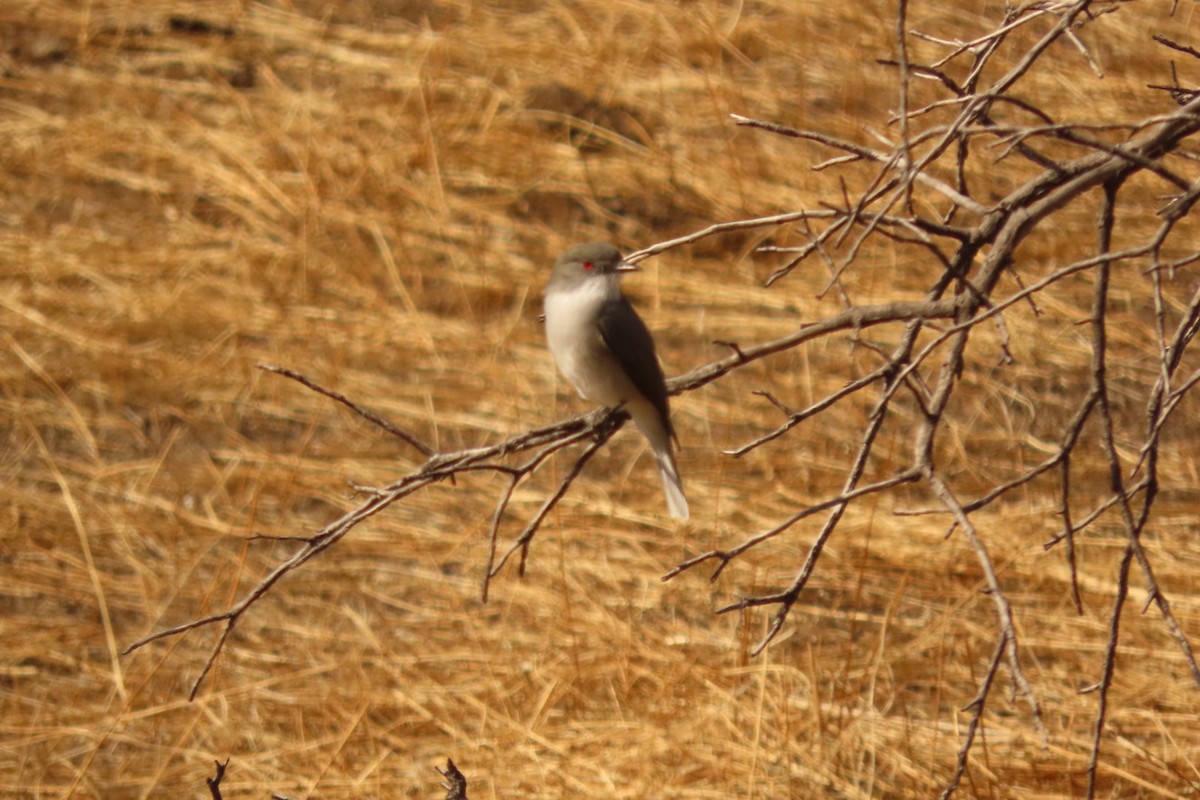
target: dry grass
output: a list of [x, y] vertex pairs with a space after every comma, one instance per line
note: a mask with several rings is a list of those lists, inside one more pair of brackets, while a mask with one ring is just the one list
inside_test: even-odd
[[[224, 607], [290, 548], [243, 537], [314, 530], [353, 502], [345, 481], [385, 481], [416, 465], [416, 454], [292, 383], [255, 371], [258, 361], [283, 363], [339, 389], [442, 448], [482, 443], [582, 409], [556, 377], [535, 318], [549, 261], [567, 243], [599, 237], [638, 247], [718, 221], [839, 199], [835, 177], [809, 171], [819, 149], [729, 126], [732, 111], [862, 138], [895, 104], [890, 72], [864, 59], [894, 49], [890, 4], [567, 2], [238, 2], [10, 0], [0, 12], [0, 632], [0, 795], [19, 797], [201, 797], [213, 758], [232, 757], [225, 797], [436, 797], [434, 765], [451, 754], [471, 779], [471, 798], [931, 797], [949, 780], [970, 701], [995, 646], [994, 613], [972, 554], [939, 518], [893, 516], [894, 507], [929, 504], [919, 491], [854, 507], [782, 638], [758, 659], [748, 655], [766, 620], [710, 614], [736, 593], [777, 586], [794, 572], [817, 522], [739, 560], [714, 587], [696, 572], [663, 586], [657, 578], [688, 553], [732, 543], [837, 490], [867, 408], [861, 402], [737, 461], [719, 454], [774, 425], [774, 412], [749, 392], [763, 386], [801, 407], [875, 362], [836, 338], [752, 367], [675, 402], [693, 522], [670, 526], [638, 437], [623, 432], [593, 463], [535, 543], [529, 576], [499, 580], [487, 607], [477, 601], [488, 517], [499, 483], [483, 476], [430, 490], [379, 517], [280, 587], [245, 620], [196, 703], [183, 699], [213, 636], [206, 630], [120, 658], [116, 650], [152, 629]], [[1042, 749], [1024, 706], [995, 693], [962, 793], [980, 797], [1077, 797], [1090, 744], [1095, 699], [1077, 690], [1097, 680], [1122, 536], [1107, 519], [1079, 543], [1085, 615], [1073, 615], [1062, 553], [1041, 551], [1054, 529], [1054, 489], [1040, 482], [978, 518], [1016, 610], [1027, 669], [1045, 706], [1050, 748]], [[1018, 366], [999, 370], [994, 332], [983, 332], [941, 450], [966, 496], [1046, 456], [1086, 375], [1088, 279], [1043, 302], [1043, 320], [1019, 306], [1007, 316]], [[674, 374], [723, 354], [712, 340], [761, 341], [839, 307], [836, 297], [813, 298], [828, 276], [815, 269], [763, 290], [772, 261], [748, 255], [758, 237], [720, 237], [651, 261], [632, 285]], [[1200, 785], [1197, 695], [1175, 646], [1136, 596], [1126, 617], [1101, 776], [1102, 797], [1191, 797]], [[1099, 81], [1065, 48], [1028, 86], [1088, 119], [1136, 118], [1164, 102], [1141, 86], [1166, 79], [1165, 55], [1144, 58], [1150, 29], [1190, 34], [1190, 5], [1171, 21], [1160, 4], [1140, 3], [1107, 22]], [[1162, 465], [1172, 481], [1145, 542], [1186, 631], [1200, 635], [1195, 406], [1181, 410]], [[1137, 430], [1151, 317], [1142, 276], [1120, 275], [1113, 370], [1131, 430]], [[878, 250], [847, 279], [857, 298], [908, 297], [937, 266]], [[1085, 209], [1025, 245], [1030, 273], [1087, 251], [1093, 221]], [[948, 36], [984, 32], [1001, 4], [979, 2], [958, 13], [913, 6], [914, 26]], [[876, 475], [895, 470], [910, 454], [906, 429], [888, 428]], [[552, 468], [517, 494], [516, 515], [532, 514], [555, 479]], [[584, 142], [563, 118], [600, 109], [604, 128]], [[1104, 492], [1099, 456], [1077, 479], [1080, 502]], [[169, 24], [172, 14], [213, 23], [207, 32]], [[554, 80], [593, 104], [539, 88]], [[1170, 297], [1191, 291], [1184, 273]]]

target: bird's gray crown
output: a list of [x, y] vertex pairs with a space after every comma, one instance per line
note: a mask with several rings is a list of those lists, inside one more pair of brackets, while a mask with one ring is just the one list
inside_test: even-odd
[[566, 290], [598, 277], [607, 276], [617, 277], [620, 273], [633, 270], [633, 266], [625, 263], [619, 250], [611, 244], [604, 242], [592, 242], [573, 246], [558, 257], [547, 291]]

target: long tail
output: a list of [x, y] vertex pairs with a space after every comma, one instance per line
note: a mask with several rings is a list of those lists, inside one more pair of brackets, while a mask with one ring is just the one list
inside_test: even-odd
[[630, 403], [627, 407], [637, 427], [647, 438], [656, 459], [670, 516], [677, 519], [687, 519], [689, 515], [688, 503], [685, 497], [672, 446], [673, 442], [669, 424], [655, 407], [643, 399], [641, 403]]
[[689, 519], [689, 508], [678, 472], [674, 455], [668, 442], [666, 448], [654, 451], [670, 516], [677, 519]]

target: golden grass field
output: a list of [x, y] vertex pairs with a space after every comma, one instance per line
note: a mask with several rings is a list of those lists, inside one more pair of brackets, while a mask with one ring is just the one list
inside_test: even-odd
[[[607, 238], [629, 251], [723, 221], [839, 202], [871, 169], [810, 170], [832, 154], [817, 146], [733, 126], [733, 112], [873, 143], [896, 105], [895, 73], [873, 59], [895, 55], [894, 3], [387, 0], [7, 1], [0, 12], [0, 797], [205, 797], [214, 759], [231, 759], [224, 797], [441, 798], [434, 767], [452, 756], [470, 780], [470, 798], [936, 798], [952, 776], [968, 713], [998, 638], [977, 559], [942, 516], [895, 516], [933, 503], [919, 486], [853, 504], [778, 640], [754, 657], [771, 612], [713, 615], [718, 606], [789, 582], [821, 522], [816, 516], [735, 562], [715, 584], [703, 568], [659, 581], [683, 557], [736, 543], [839, 491], [872, 399], [863, 394], [738, 460], [723, 454], [779, 423], [759, 388], [801, 408], [874, 365], [874, 354], [836, 335], [757, 363], [672, 401], [693, 519], [669, 521], [643, 439], [626, 429], [595, 457], [536, 538], [524, 580], [508, 569], [479, 602], [489, 520], [504, 481], [479, 472], [422, 492], [375, 517], [281, 583], [241, 621], [194, 703], [186, 697], [219, 632], [205, 628], [120, 656], [134, 639], [230, 605], [297, 545], [246, 537], [310, 534], [358, 502], [348, 483], [385, 484], [421, 465], [419, 453], [300, 385], [254, 368], [263, 361], [291, 367], [365, 405], [444, 451], [488, 443], [587, 409], [557, 376], [541, 336], [539, 294], [555, 254], [573, 242]], [[1015, 612], [1026, 672], [1044, 709], [1045, 745], [1002, 666], [958, 797], [1082, 797], [1096, 705], [1084, 688], [1098, 681], [1124, 532], [1107, 514], [1077, 538], [1083, 616], [1074, 614], [1064, 553], [1041, 546], [1057, 531], [1055, 482], [1033, 483], [974, 516]], [[1001, 368], [996, 331], [982, 325], [937, 452], [957, 491], [972, 497], [1047, 456], [1087, 381], [1089, 280], [1086, 275], [1005, 316], [1016, 364]], [[764, 289], [780, 258], [752, 252], [760, 242], [800, 240], [772, 228], [710, 238], [646, 261], [626, 285], [656, 336], [670, 376], [728, 354], [715, 340], [762, 342], [842, 308], [819, 261]], [[1098, 777], [1101, 798], [1195, 797], [1200, 787], [1200, 694], [1156, 613], [1140, 614], [1145, 593], [1134, 570]], [[1082, 34], [1105, 72], [1098, 78], [1070, 46], [1056, 46], [1024, 90], [1067, 120], [1137, 119], [1172, 107], [1144, 84], [1200, 76], [1196, 64], [1152, 44], [1151, 32], [1200, 45], [1193, 3], [1126, 3]], [[1162, 454], [1163, 491], [1144, 543], [1186, 634], [1200, 639], [1199, 485], [1195, 400], [1178, 412]], [[1143, 274], [1115, 273], [1112, 357], [1124, 457], [1136, 451], [1151, 363], [1145, 353], [1153, 319]], [[907, 249], [874, 244], [845, 276], [857, 303], [917, 296], [941, 267]], [[1026, 276], [1090, 252], [1096, 204], [1089, 199], [1022, 245]], [[910, 26], [940, 36], [969, 38], [994, 28], [1002, 3], [910, 2]], [[562, 454], [518, 490], [501, 536], [517, 533], [571, 462]], [[910, 458], [909, 418], [885, 427], [872, 475], [894, 472]], [[1104, 466], [1094, 445], [1074, 476], [1079, 509], [1105, 494]], [[978, 180], [1001, 193], [1032, 173], [1004, 162]], [[1194, 291], [1194, 272], [1183, 268], [1165, 288], [1172, 311]], [[864, 338], [894, 343], [900, 328], [881, 327]], [[932, 58], [934, 44], [913, 41], [913, 59]], [[1130, 210], [1129, 236], [1148, 225]]]

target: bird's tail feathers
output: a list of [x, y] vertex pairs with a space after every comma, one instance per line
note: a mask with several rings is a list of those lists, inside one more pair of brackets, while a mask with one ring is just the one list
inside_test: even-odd
[[689, 516], [689, 509], [673, 453], [669, 447], [655, 452], [656, 459], [670, 516], [677, 519], [686, 520]]
[[670, 516], [676, 519], [689, 519], [689, 509], [680, 478], [673, 449], [673, 433], [668, 420], [655, 408], [644, 400], [641, 404], [628, 404], [627, 408], [640, 431], [646, 436], [656, 459]]

